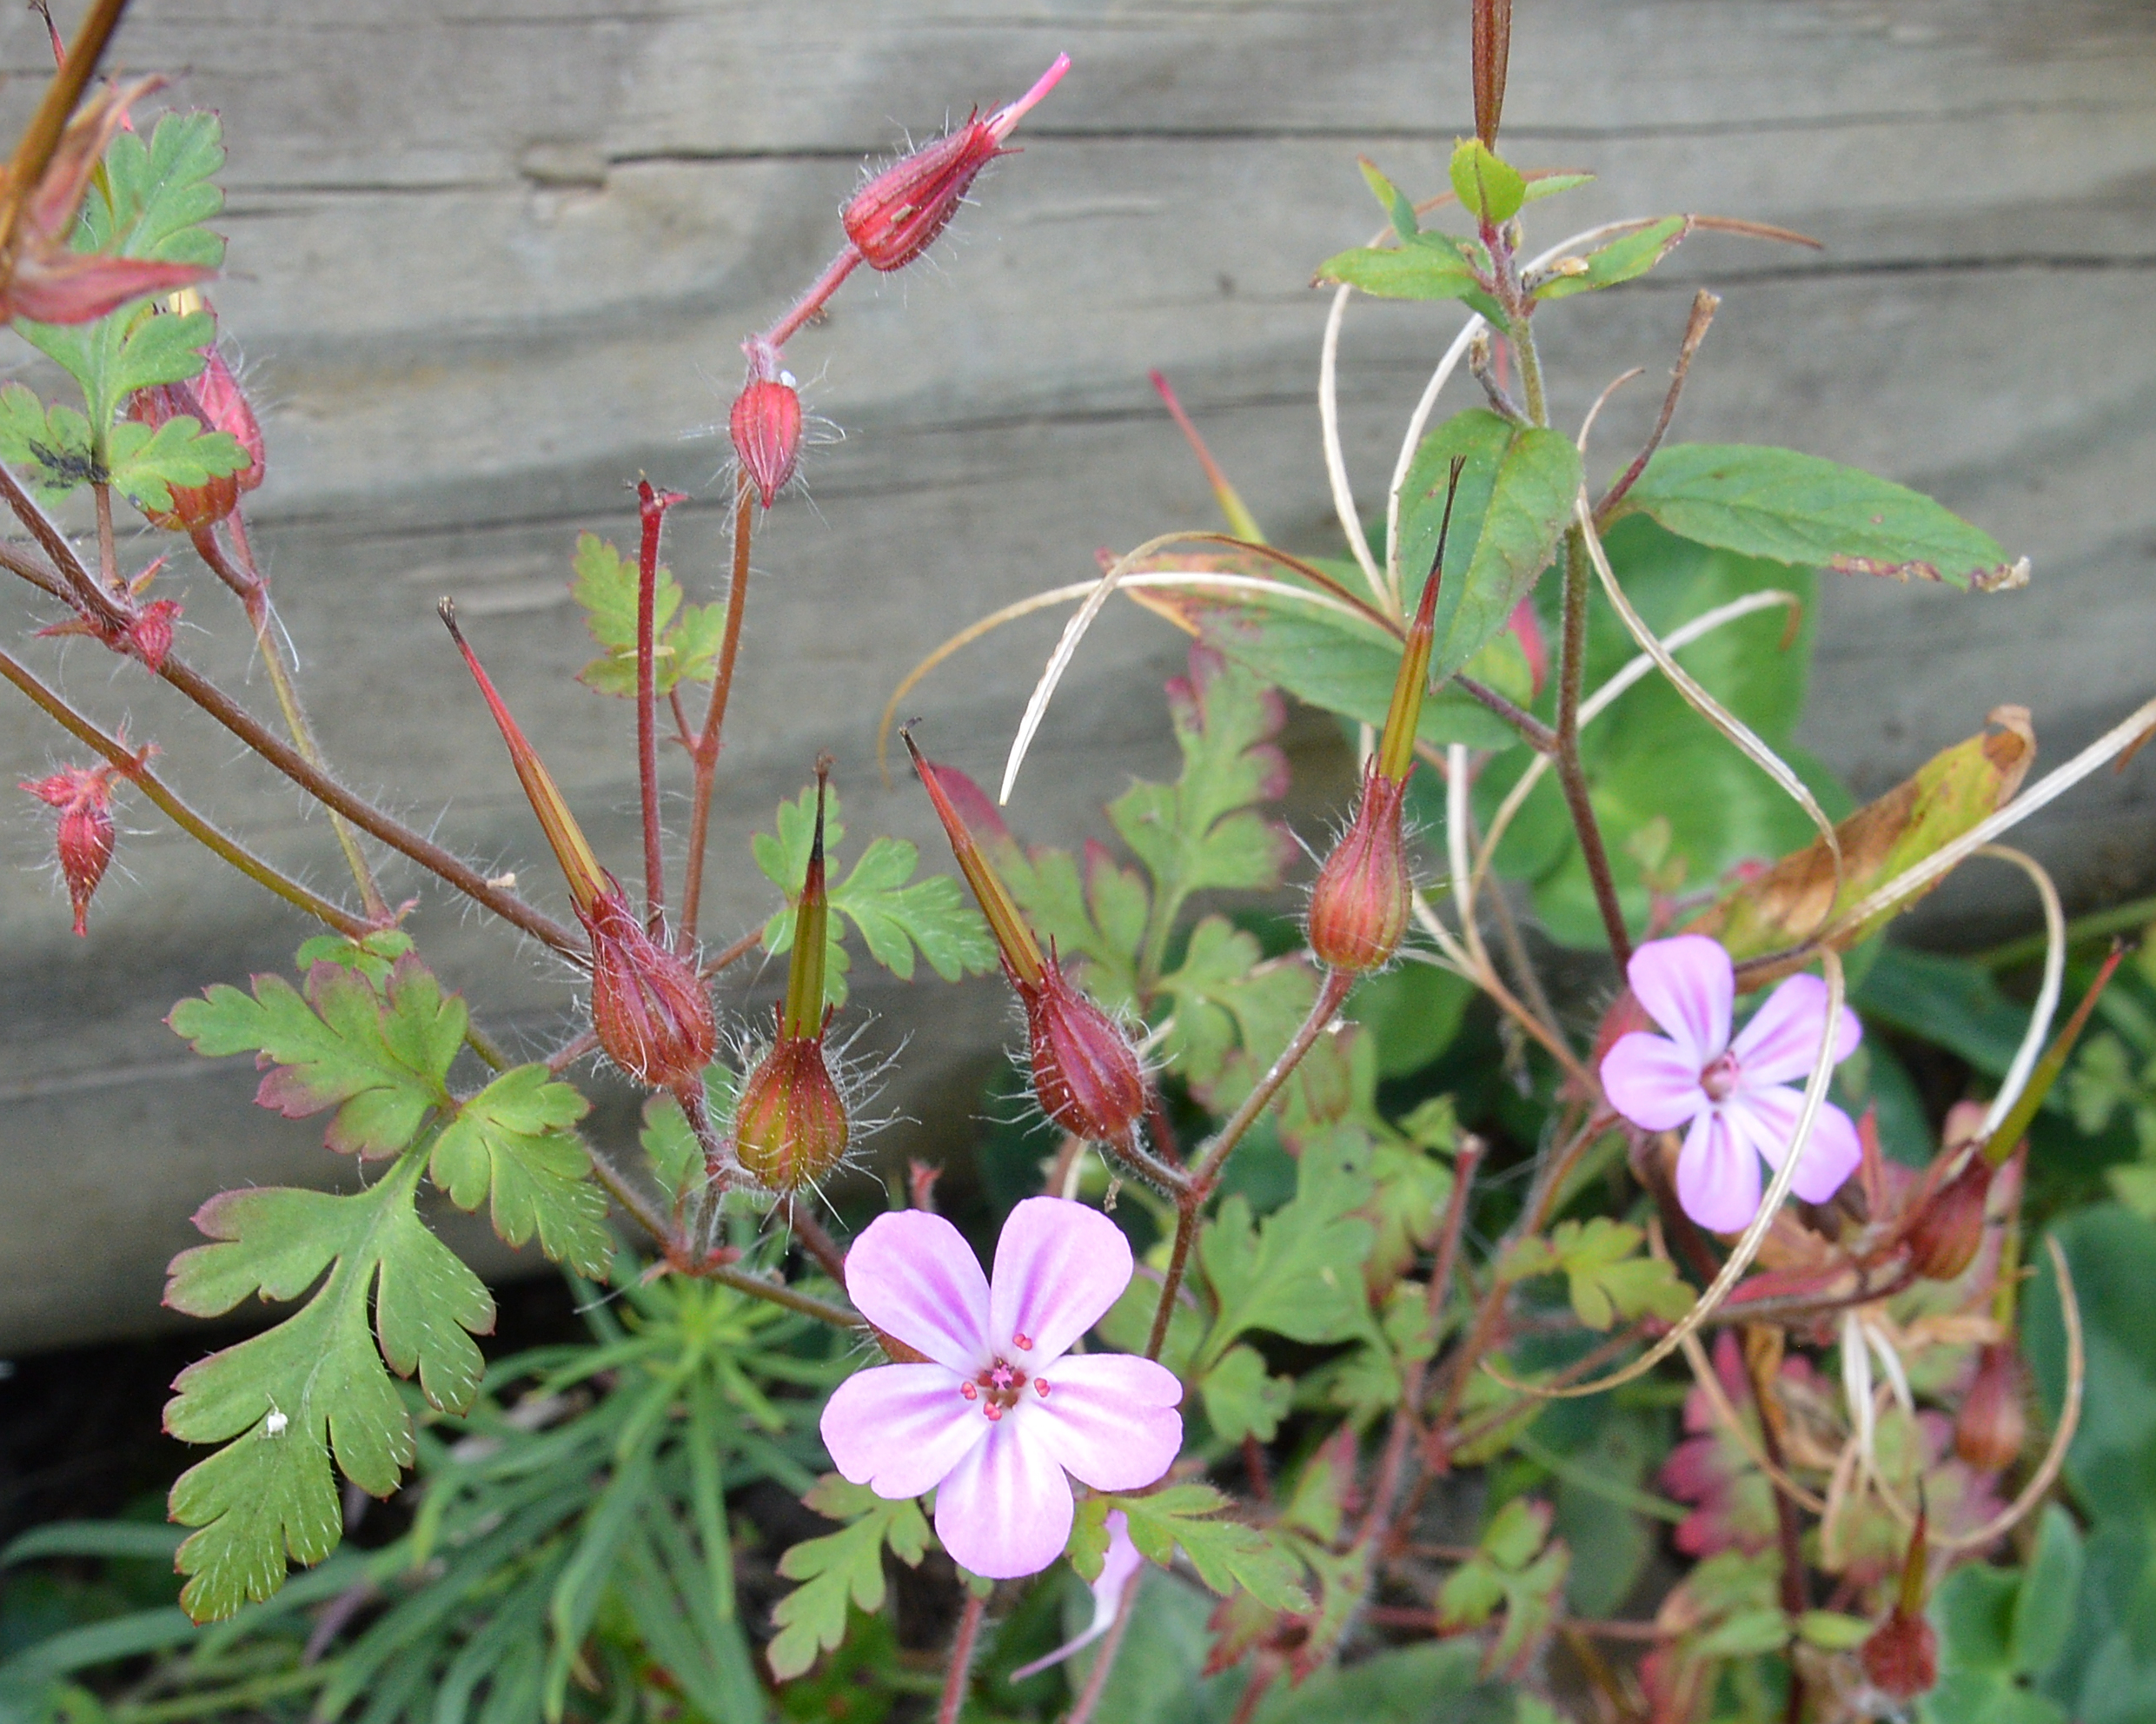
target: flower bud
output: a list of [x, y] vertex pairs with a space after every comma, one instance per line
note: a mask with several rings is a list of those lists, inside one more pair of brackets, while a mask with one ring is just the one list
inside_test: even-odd
[[1388, 778], [1374, 766], [1365, 776], [1363, 792], [1350, 826], [1323, 865], [1313, 891], [1309, 918], [1309, 944], [1321, 962], [1334, 969], [1352, 972], [1378, 969], [1391, 960], [1404, 934], [1411, 907], [1411, 884], [1401, 825], [1406, 780]]
[[759, 493], [763, 507], [768, 511], [775, 497], [794, 474], [802, 445], [802, 408], [790, 373], [781, 373], [775, 377], [752, 377], [736, 399], [730, 412], [730, 436], [740, 466]]
[[1971, 1156], [1963, 1170], [1931, 1194], [1909, 1223], [1905, 1237], [1912, 1267], [1921, 1278], [1948, 1282], [1960, 1276], [1974, 1260], [1982, 1242], [1987, 1196], [1993, 1170], [1980, 1153]]
[[1999, 1472], [2013, 1463], [2020, 1455], [2027, 1434], [2020, 1361], [2011, 1343], [1988, 1344], [1980, 1350], [1975, 1376], [1961, 1403], [1954, 1428], [1954, 1449], [1958, 1457], [1980, 1471]]
[[984, 799], [961, 772], [928, 762], [906, 730], [900, 734], [951, 840], [953, 852], [998, 942], [1003, 967], [1025, 1010], [1036, 1098], [1049, 1119], [1074, 1136], [1118, 1144], [1127, 1139], [1145, 1110], [1147, 1091], [1143, 1066], [1127, 1036], [1111, 1017], [1072, 987], [1051, 956], [1046, 957], [957, 808], [946, 776], [965, 800], [978, 803]]
[[1887, 1619], [1861, 1646], [1858, 1657], [1867, 1677], [1874, 1688], [1895, 1701], [1907, 1701], [1929, 1692], [1938, 1682], [1938, 1636], [1923, 1613], [1929, 1514], [1920, 1507], [1903, 1567], [1897, 1599]]
[[824, 806], [829, 765], [827, 757], [818, 761], [818, 804], [813, 838], [796, 913], [786, 991], [777, 1014], [778, 1039], [744, 1084], [734, 1117], [734, 1149], [742, 1167], [769, 1190], [788, 1193], [829, 1173], [842, 1160], [851, 1138], [847, 1111], [826, 1061], [823, 1043], [829, 1012], [825, 1002], [829, 915], [824, 853]]
[[55, 849], [73, 908], [75, 933], [86, 937], [86, 918], [90, 902], [113, 857], [116, 839], [110, 806], [110, 779], [118, 768], [107, 765], [93, 768], [66, 767], [42, 780], [22, 782], [18, 787], [60, 811]]
[[592, 1015], [594, 1030], [601, 1049], [627, 1076], [650, 1085], [672, 1089], [700, 1084], [716, 1049], [716, 1020], [693, 964], [653, 938], [633, 910], [619, 884], [607, 875], [607, 888], [588, 908], [580, 905], [577, 912], [592, 941]]
[[843, 227], [854, 247], [872, 268], [886, 272], [900, 269], [922, 254], [948, 223], [977, 175], [996, 156], [1025, 113], [1044, 98], [1069, 67], [1068, 56], [1061, 56], [1025, 96], [983, 121], [976, 110], [961, 128], [906, 156], [870, 180], [850, 199], [842, 214]]
[[127, 627], [125, 638], [127, 646], [153, 673], [159, 672], [173, 645], [175, 620], [182, 614], [182, 605], [174, 600], [158, 600], [143, 607]]
[[213, 344], [202, 349], [205, 370], [189, 381], [161, 384], [136, 392], [127, 404], [126, 417], [154, 429], [177, 417], [193, 418], [206, 432], [229, 432], [249, 456], [248, 465], [230, 474], [212, 476], [201, 487], [170, 486], [171, 507], [163, 511], [144, 507], [142, 513], [151, 524], [169, 531], [191, 532], [222, 522], [236, 507], [241, 494], [259, 486], [264, 474], [264, 442], [259, 425], [237, 381]]

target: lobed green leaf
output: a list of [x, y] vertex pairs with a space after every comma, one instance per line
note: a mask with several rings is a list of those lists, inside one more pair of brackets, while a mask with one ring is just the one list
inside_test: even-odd
[[461, 1208], [471, 1211], [490, 1198], [494, 1230], [508, 1244], [521, 1247], [536, 1234], [544, 1255], [599, 1283], [608, 1278], [614, 1243], [606, 1225], [607, 1199], [592, 1180], [589, 1155], [571, 1128], [589, 1111], [589, 1102], [571, 1085], [553, 1080], [544, 1064], [532, 1064], [503, 1073], [464, 1103], [434, 1140], [429, 1165], [431, 1179]]

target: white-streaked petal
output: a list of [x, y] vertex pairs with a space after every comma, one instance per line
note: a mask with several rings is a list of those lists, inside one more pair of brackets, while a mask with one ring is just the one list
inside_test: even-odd
[[1130, 1281], [1134, 1265], [1131, 1248], [1120, 1228], [1100, 1211], [1069, 1199], [1044, 1196], [1025, 1199], [1012, 1210], [998, 1238], [991, 1286], [988, 1335], [998, 1351], [1021, 1334], [1032, 1343], [1006, 1356], [1029, 1369], [1052, 1364], [1111, 1307]]
[[1047, 1372], [1051, 1391], [1044, 1396], [1030, 1385], [1021, 1408], [1029, 1439], [1035, 1435], [1065, 1469], [1088, 1485], [1100, 1490], [1130, 1490], [1152, 1484], [1164, 1474], [1179, 1452], [1184, 1431], [1178, 1408], [1184, 1389], [1175, 1375], [1156, 1363], [1130, 1355], [1097, 1354], [1065, 1357]]
[[[1790, 1189], [1803, 1202], [1820, 1203], [1830, 1199], [1861, 1162], [1861, 1144], [1854, 1123], [1844, 1111], [1832, 1103], [1822, 1103]], [[1802, 1092], [1793, 1087], [1743, 1088], [1725, 1103], [1723, 1110], [1741, 1135], [1772, 1165], [1779, 1169], [1794, 1137], [1802, 1105]]]
[[960, 1379], [939, 1363], [888, 1364], [859, 1371], [839, 1385], [824, 1409], [819, 1428], [837, 1469], [852, 1482], [868, 1484], [880, 1495], [892, 1500], [921, 1495], [939, 1483], [992, 1429], [977, 1402], [969, 1402], [960, 1394]]
[[1752, 1220], [1758, 1209], [1761, 1190], [1759, 1157], [1752, 1147], [1732, 1131], [1720, 1110], [1702, 1113], [1694, 1120], [1676, 1161], [1676, 1184], [1679, 1201], [1686, 1214], [1700, 1225], [1717, 1233], [1739, 1232]]
[[878, 1328], [955, 1372], [969, 1378], [990, 1362], [986, 1328], [990, 1303], [988, 1283], [972, 1249], [951, 1223], [926, 1210], [908, 1210], [879, 1215], [852, 1243], [845, 1261], [846, 1290], [859, 1311]]
[[1726, 951], [1717, 941], [1700, 935], [1684, 935], [1642, 945], [1634, 952], [1626, 973], [1637, 1001], [1684, 1055], [1696, 1072], [1721, 1055], [1728, 1044], [1734, 994], [1734, 968]]
[[1701, 1068], [1669, 1038], [1635, 1031], [1620, 1037], [1604, 1058], [1601, 1069], [1602, 1082], [1609, 1104], [1635, 1124], [1650, 1131], [1675, 1130], [1708, 1108], [1709, 1101], [1700, 1084]]
[[1025, 1429], [1025, 1422], [1006, 1414], [945, 1477], [939, 1490], [934, 1521], [938, 1535], [954, 1561], [972, 1573], [995, 1579], [1019, 1578], [1045, 1569], [1065, 1551], [1074, 1517], [1074, 1501], [1069, 1482], [1049, 1450]]
[[[1827, 985], [1817, 977], [1801, 973], [1785, 978], [1736, 1036], [1731, 1046], [1739, 1062], [1741, 1083], [1748, 1087], [1798, 1082], [1808, 1077], [1818, 1055], [1828, 998]], [[1837, 1064], [1853, 1053], [1861, 1038], [1861, 1025], [1855, 1014], [1844, 1006], [1837, 1030], [1832, 1060]]]
[[1100, 1574], [1090, 1585], [1094, 1602], [1094, 1618], [1084, 1632], [1051, 1652], [1012, 1671], [1008, 1680], [1014, 1684], [1063, 1661], [1105, 1634], [1120, 1612], [1125, 1594], [1144, 1568], [1144, 1560], [1128, 1535], [1128, 1515], [1118, 1508], [1105, 1517], [1111, 1541]]

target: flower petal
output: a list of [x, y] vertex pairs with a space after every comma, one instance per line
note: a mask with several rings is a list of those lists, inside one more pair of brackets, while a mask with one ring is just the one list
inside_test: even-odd
[[[1806, 1078], [1817, 1058], [1828, 991], [1823, 979], [1801, 973], [1783, 980], [1735, 1038], [1731, 1047], [1737, 1058], [1743, 1083], [1747, 1087], [1785, 1084]], [[1836, 1065], [1854, 1052], [1861, 1038], [1861, 1026], [1854, 1013], [1844, 1006], [1833, 1053]]]
[[1165, 1473], [1180, 1450], [1184, 1429], [1177, 1409], [1184, 1390], [1175, 1375], [1156, 1363], [1129, 1355], [1097, 1354], [1066, 1357], [1053, 1366], [1047, 1396], [1027, 1392], [1020, 1409], [1028, 1438], [1041, 1442], [1064, 1468], [1096, 1490], [1128, 1490], [1153, 1483]]
[[1642, 945], [1634, 952], [1626, 971], [1635, 997], [1698, 1071], [1728, 1048], [1734, 991], [1734, 970], [1727, 952], [1717, 941], [1700, 935], [1684, 935]]
[[[1861, 1161], [1861, 1149], [1855, 1126], [1845, 1111], [1832, 1103], [1823, 1103], [1805, 1149], [1791, 1189], [1803, 1202], [1823, 1203], [1831, 1197]], [[1801, 1111], [1802, 1092], [1794, 1088], [1777, 1086], [1739, 1091], [1725, 1106], [1733, 1125], [1773, 1165], [1779, 1169]]]
[[1723, 1110], [1704, 1112], [1694, 1120], [1676, 1161], [1676, 1182], [1679, 1201], [1686, 1214], [1702, 1226], [1718, 1233], [1740, 1232], [1756, 1214], [1761, 1190], [1759, 1159], [1752, 1145], [1732, 1129]]
[[1711, 1105], [1700, 1083], [1702, 1067], [1668, 1038], [1635, 1031], [1620, 1038], [1603, 1058], [1600, 1074], [1609, 1104], [1636, 1125], [1653, 1131], [1672, 1130], [1684, 1124]]
[[938, 1535], [954, 1561], [972, 1573], [995, 1579], [1016, 1578], [1044, 1570], [1065, 1551], [1074, 1517], [1073, 1495], [1063, 1470], [1025, 1420], [1005, 1415], [945, 1479], [939, 1490], [934, 1521]]
[[846, 1257], [846, 1290], [857, 1308], [872, 1324], [963, 1376], [971, 1377], [990, 1362], [985, 1329], [990, 1302], [987, 1281], [971, 1247], [947, 1220], [922, 1210], [880, 1214], [858, 1237]]
[[1012, 1357], [1030, 1369], [1052, 1364], [1110, 1309], [1131, 1280], [1134, 1260], [1124, 1234], [1108, 1217], [1082, 1203], [1052, 1197], [1034, 1197], [1019, 1203], [1008, 1216], [998, 1242], [990, 1298], [987, 1336], [998, 1349], [1020, 1333], [1032, 1343]]
[[1145, 1560], [1138, 1551], [1128, 1533], [1128, 1516], [1122, 1509], [1110, 1510], [1105, 1520], [1111, 1540], [1100, 1575], [1090, 1584], [1094, 1603], [1093, 1621], [1082, 1633], [1050, 1653], [1011, 1672], [1008, 1681], [1016, 1683], [1065, 1661], [1104, 1635], [1119, 1615], [1126, 1592], [1144, 1567]]
[[892, 1500], [917, 1495], [937, 1485], [992, 1429], [976, 1402], [964, 1399], [953, 1373], [938, 1363], [889, 1364], [861, 1370], [840, 1384], [827, 1402], [819, 1421], [823, 1441], [839, 1472], [854, 1483], [867, 1483], [880, 1495]]

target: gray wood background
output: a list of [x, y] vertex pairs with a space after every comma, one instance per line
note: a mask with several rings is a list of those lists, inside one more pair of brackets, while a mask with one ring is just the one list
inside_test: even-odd
[[[697, 496], [669, 542], [692, 590], [714, 586], [725, 555], [719, 423], [740, 375], [736, 343], [828, 257], [860, 158], [1020, 90], [1058, 50], [1077, 66], [925, 269], [848, 286], [829, 322], [792, 344], [814, 410], [843, 429], [759, 540], [747, 659], [723, 773], [714, 937], [753, 925], [769, 907], [744, 841], [831, 746], [854, 830], [932, 837], [916, 797], [872, 782], [873, 717], [899, 674], [949, 630], [995, 604], [1091, 572], [1093, 548], [1212, 521], [1209, 497], [1144, 380], [1164, 367], [1263, 521], [1289, 543], [1334, 547], [1312, 403], [1323, 300], [1305, 286], [1311, 264], [1373, 226], [1358, 151], [1426, 194], [1469, 113], [1464, 0], [865, 0], [614, 7], [591, 0], [140, 0], [116, 63], [176, 74], [169, 101], [222, 109], [230, 136], [229, 273], [215, 295], [267, 411], [271, 472], [255, 513], [322, 732], [345, 774], [559, 905], [559, 884], [432, 607], [448, 591], [606, 852], [634, 872], [627, 712], [568, 680], [589, 651], [565, 587], [577, 532], [633, 533], [624, 481], [640, 470]], [[2156, 512], [2156, 356], [2147, 318], [2156, 211], [2156, 8], [2126, 0], [1521, 0], [1505, 133], [1516, 158], [1602, 173], [1551, 221], [1679, 209], [1749, 216], [1817, 234], [1822, 255], [1702, 236], [1650, 282], [1550, 320], [1557, 406], [1569, 420], [1621, 368], [1665, 369], [1695, 283], [1725, 294], [1678, 434], [1774, 441], [1874, 467], [1936, 494], [2035, 561], [2029, 590], [1994, 600], [1848, 583], [1829, 587], [1808, 744], [1870, 794], [2010, 699], [2028, 704], [2053, 762], [2151, 693]], [[84, 942], [73, 939], [26, 799], [6, 822], [0, 898], [0, 1350], [152, 1326], [162, 1266], [201, 1198], [234, 1183], [350, 1181], [314, 1130], [252, 1109], [245, 1062], [196, 1062], [160, 1023], [182, 993], [287, 962], [302, 925], [138, 812]], [[1111, 612], [1055, 709], [1014, 812], [1029, 836], [1070, 839], [1131, 773], [1166, 765], [1160, 683], [1183, 650], [1163, 624]], [[162, 745], [175, 779], [221, 818], [327, 885], [339, 877], [327, 830], [285, 786], [94, 647], [40, 647], [76, 697]], [[923, 1122], [886, 1141], [933, 1157], [967, 1137], [968, 1102], [1007, 1032], [999, 987], [867, 985], [872, 1039], [910, 1034], [897, 1103]], [[565, 1021], [563, 970], [394, 868], [431, 958], [488, 1021], [535, 1049]], [[1361, 498], [1377, 505], [1401, 421], [1452, 325], [1425, 308], [1363, 305], [1343, 344], [1347, 443]], [[2029, 835], [2080, 905], [2149, 882], [2156, 765], [2092, 785]], [[971, 653], [915, 697], [933, 747], [982, 774], [992, 769], [1057, 623], [1042, 619]], [[185, 653], [243, 681], [242, 632], [213, 580], [190, 575]], [[2005, 877], [1959, 887], [1926, 912], [1931, 936], [1966, 936], [2028, 916]], [[41, 25], [0, 14], [1, 109], [19, 120], [45, 72]], [[0, 706], [0, 783], [42, 771], [62, 752], [23, 705]], [[1597, 438], [1612, 463], [1651, 410], [1651, 382], [1619, 401]], [[1302, 730], [1318, 792], [1339, 759], [1313, 725]]]

